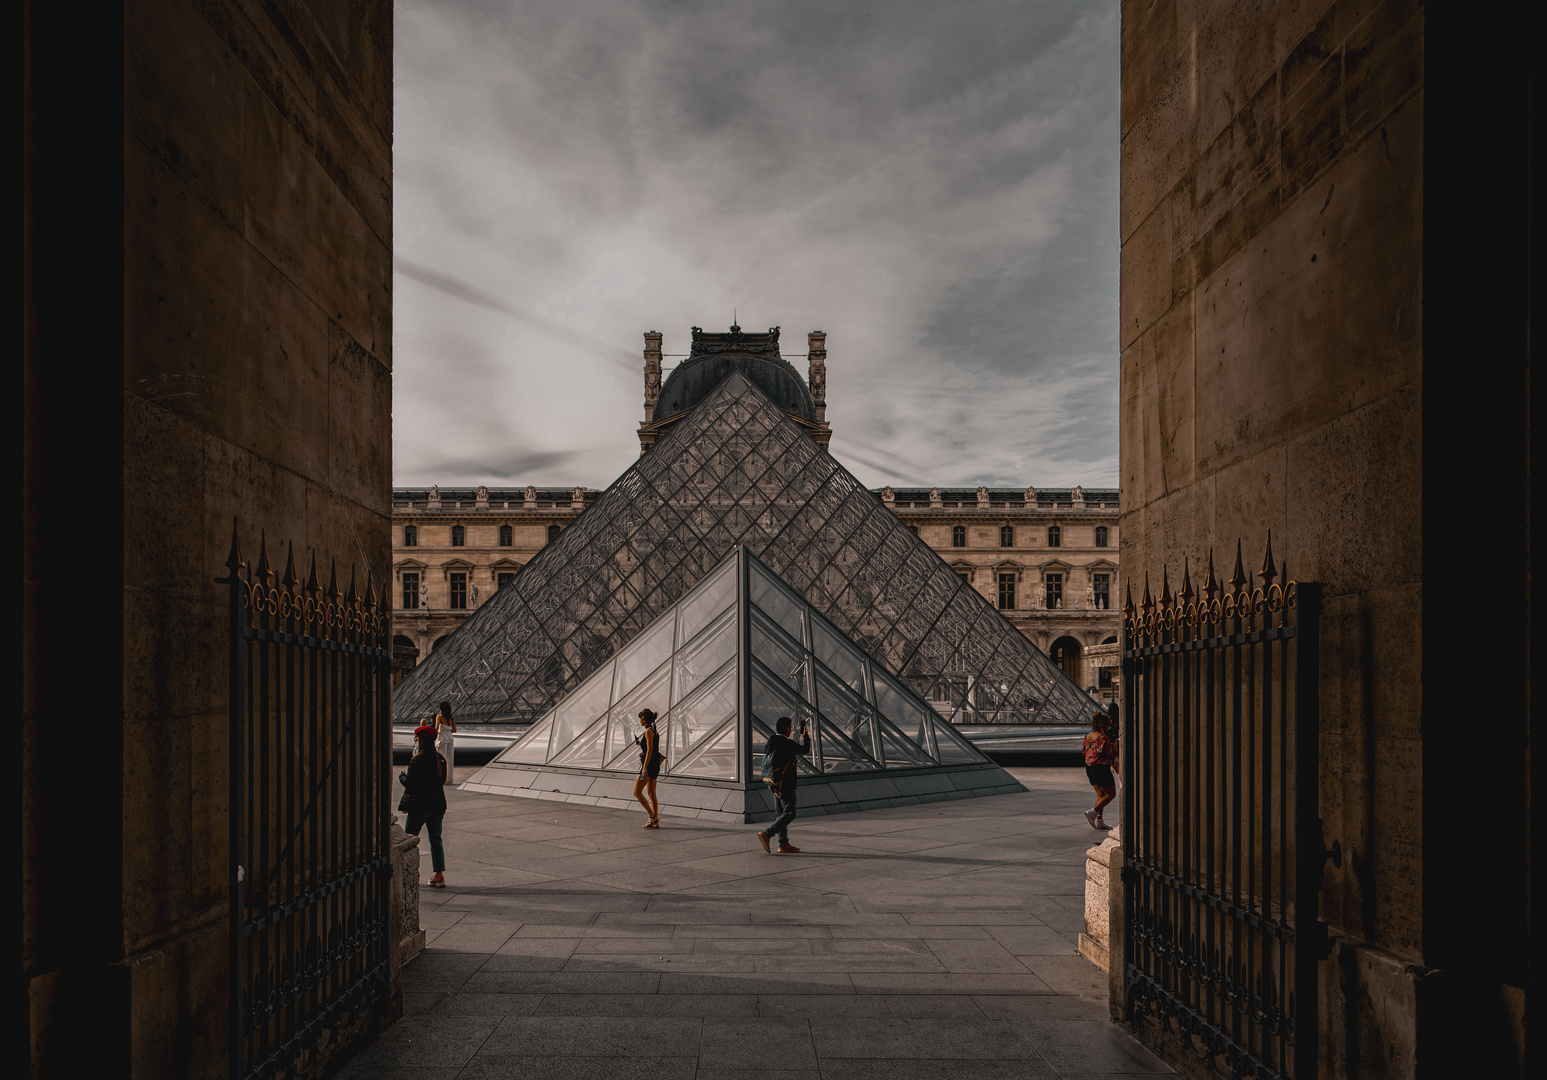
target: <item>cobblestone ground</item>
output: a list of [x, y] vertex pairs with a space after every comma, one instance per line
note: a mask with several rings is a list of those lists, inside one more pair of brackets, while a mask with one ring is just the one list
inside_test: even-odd
[[1080, 814], [1092, 799], [1081, 769], [1011, 769], [1029, 792], [796, 821], [790, 833], [799, 855], [767, 856], [756, 843], [755, 826], [731, 827], [664, 818], [661, 830], [642, 830], [643, 814], [451, 791], [445, 830], [450, 888], [421, 893], [429, 948], [404, 968], [405, 1016], [348, 1064], [347, 1078], [472, 1078], [668, 1080], [928, 1080], [1169, 1075], [1166, 1067], [1106, 1019], [1106, 976], [1078, 954], [1086, 850], [1099, 839]]

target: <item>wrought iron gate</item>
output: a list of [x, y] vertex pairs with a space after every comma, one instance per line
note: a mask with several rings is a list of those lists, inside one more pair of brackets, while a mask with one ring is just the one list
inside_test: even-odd
[[1225, 587], [1216, 582], [1212, 553], [1202, 594], [1195, 591], [1184, 561], [1182, 589], [1173, 596], [1166, 573], [1159, 601], [1152, 599], [1147, 577], [1142, 605], [1135, 607], [1130, 589], [1124, 610], [1122, 771], [1123, 795], [1123, 971], [1127, 1016], [1137, 1025], [1148, 1019], [1222, 1076], [1306, 1080], [1317, 1075], [1317, 962], [1326, 955], [1326, 930], [1316, 913], [1327, 853], [1318, 812], [1318, 585], [1292, 582], [1273, 563], [1270, 537], [1257, 587], [1243, 570], [1239, 542], [1234, 573]]
[[230, 587], [230, 1074], [233, 1079], [310, 1076], [386, 1008], [388, 995], [390, 860], [390, 606], [386, 591], [375, 597], [370, 582], [359, 596], [353, 581], [341, 592], [335, 567], [325, 588], [318, 581], [314, 554], [306, 581], [296, 575], [293, 546], [277, 583], [264, 542], [255, 569], [244, 564], [234, 534], [227, 577], [219, 580]]

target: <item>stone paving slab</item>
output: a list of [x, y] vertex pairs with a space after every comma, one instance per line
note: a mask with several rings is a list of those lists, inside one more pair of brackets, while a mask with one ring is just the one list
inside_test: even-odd
[[666, 817], [661, 830], [643, 830], [638, 810], [452, 791], [445, 829], [449, 888], [420, 890], [429, 948], [403, 969], [405, 1017], [358, 1053], [339, 1074], [347, 1080], [807, 1080], [1089, 1080], [1170, 1076], [1164, 1065], [1107, 1020], [1106, 976], [1078, 954], [1086, 851], [1101, 839], [1080, 817], [1091, 798], [1080, 769], [1011, 769], [1028, 791], [796, 820], [791, 835], [800, 855], [764, 856], [748, 826]]

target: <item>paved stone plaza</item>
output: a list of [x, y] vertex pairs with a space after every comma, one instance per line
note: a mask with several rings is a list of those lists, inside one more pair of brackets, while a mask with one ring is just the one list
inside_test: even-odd
[[421, 891], [429, 948], [404, 968], [405, 1018], [360, 1052], [342, 1075], [351, 1078], [522, 1078], [885, 1080], [1166, 1075], [1166, 1067], [1107, 1020], [1106, 975], [1075, 953], [1082, 922], [1085, 852], [1099, 837], [1080, 816], [1092, 797], [1080, 768], [1012, 768], [1029, 792], [796, 821], [790, 836], [801, 855], [764, 856], [750, 827], [663, 818], [661, 831], [644, 831], [642, 813], [450, 791], [445, 833], [449, 889]]

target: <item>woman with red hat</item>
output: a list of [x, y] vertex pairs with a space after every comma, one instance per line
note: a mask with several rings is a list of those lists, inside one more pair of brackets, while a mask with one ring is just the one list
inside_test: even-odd
[[435, 748], [438, 727], [427, 723], [414, 731], [416, 750], [407, 770], [398, 776], [405, 789], [397, 809], [407, 814], [405, 832], [417, 835], [427, 826], [433, 872], [428, 884], [435, 887], [444, 887], [445, 861], [442, 840], [442, 824], [447, 805], [444, 788], [448, 772], [446, 760]]

